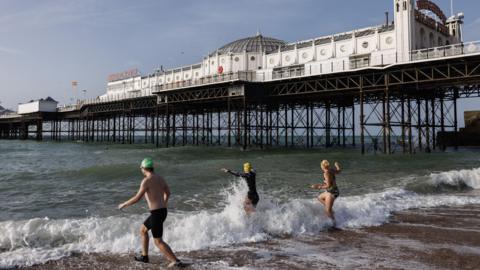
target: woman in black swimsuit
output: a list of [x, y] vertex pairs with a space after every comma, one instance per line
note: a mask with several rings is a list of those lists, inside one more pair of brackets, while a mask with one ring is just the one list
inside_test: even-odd
[[311, 188], [316, 189], [324, 189], [325, 191], [318, 196], [318, 200], [325, 206], [325, 212], [328, 217], [332, 219], [332, 220], [335, 225], [335, 219], [333, 210], [332, 210], [334, 202], [339, 195], [339, 190], [336, 183], [336, 179], [335, 175], [341, 172], [341, 168], [339, 163], [335, 162], [335, 168], [330, 168], [330, 164], [327, 160], [323, 160], [320, 165], [322, 170], [324, 173], [324, 179], [325, 179], [323, 184], [315, 184], [311, 185]]
[[242, 177], [247, 183], [249, 189], [246, 197], [244, 203], [244, 208], [247, 214], [250, 214], [255, 211], [256, 206], [259, 200], [259, 196], [256, 189], [256, 172], [252, 169], [251, 164], [247, 162], [243, 167], [244, 168], [243, 173], [235, 172], [228, 169], [223, 168], [222, 171], [226, 172], [238, 177]]

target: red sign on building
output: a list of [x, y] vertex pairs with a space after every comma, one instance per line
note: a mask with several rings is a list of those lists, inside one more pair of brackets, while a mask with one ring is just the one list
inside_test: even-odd
[[107, 80], [110, 82], [117, 81], [130, 78], [139, 76], [139, 72], [138, 69], [132, 69], [130, 70], [129, 70], [122, 72], [109, 75]]

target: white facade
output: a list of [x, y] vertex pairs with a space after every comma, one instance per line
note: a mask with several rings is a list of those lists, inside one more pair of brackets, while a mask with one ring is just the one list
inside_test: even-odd
[[40, 112], [56, 112], [57, 108], [58, 102], [52, 99], [42, 99], [33, 101], [27, 103], [19, 104], [18, 107], [17, 113], [20, 114], [26, 114]]
[[[280, 40], [264, 37], [259, 34], [253, 37], [232, 42], [203, 58], [200, 63], [164, 71], [158, 71], [147, 76], [138, 76], [108, 83], [107, 92], [101, 99], [135, 95], [151, 95], [153, 91], [173, 89], [186, 85], [194, 85], [214, 80], [218, 77], [223, 77], [240, 72], [254, 73], [254, 80], [261, 81], [275, 80], [292, 73], [307, 74], [326, 74], [336, 72], [343, 72], [357, 68], [381, 66], [411, 61], [411, 51], [427, 48], [460, 43], [462, 39], [461, 27], [463, 16], [456, 16], [446, 19], [441, 10], [434, 3], [427, 0], [393, 0], [394, 23], [386, 22], [385, 24], [293, 43], [287, 43]], [[275, 50], [270, 50], [273, 45], [278, 45]], [[434, 13], [437, 17], [429, 15]]]

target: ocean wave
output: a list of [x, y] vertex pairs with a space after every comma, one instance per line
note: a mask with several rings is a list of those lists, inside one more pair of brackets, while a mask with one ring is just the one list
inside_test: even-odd
[[[313, 234], [321, 232], [330, 226], [332, 222], [325, 216], [322, 205], [315, 199], [292, 199], [284, 203], [272, 197], [262, 196], [256, 213], [247, 218], [243, 210], [243, 200], [248, 186], [242, 181], [238, 181], [224, 191], [224, 208], [219, 211], [207, 210], [185, 213], [170, 213], [166, 221], [164, 239], [177, 251], [187, 251], [219, 246], [227, 246], [235, 243], [256, 242], [283, 235]], [[112, 253], [126, 253], [140, 249], [139, 227], [147, 215], [125, 215], [102, 218], [96, 217], [76, 219], [51, 220], [47, 218], [39, 218], [22, 221], [10, 221], [0, 222], [0, 268], [36, 264], [60, 258], [75, 253], [107, 252]], [[338, 226], [342, 228], [358, 228], [368, 226], [376, 226], [385, 223], [393, 212], [415, 208], [448, 205], [456, 206], [471, 204], [480, 204], [480, 198], [472, 196], [438, 195], [422, 195], [400, 188], [391, 188], [382, 192], [356, 196], [340, 197], [337, 201], [334, 208]], [[157, 252], [151, 245], [152, 252]]]
[[431, 180], [430, 183], [434, 185], [439, 185], [462, 186], [467, 186], [474, 189], [480, 189], [480, 167], [475, 169], [465, 170], [455, 170], [446, 172], [434, 173], [430, 175]]

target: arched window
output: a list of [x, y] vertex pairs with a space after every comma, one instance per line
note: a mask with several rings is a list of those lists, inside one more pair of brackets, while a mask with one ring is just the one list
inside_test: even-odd
[[441, 37], [439, 37], [438, 40], [437, 44], [438, 42], [438, 46], [443, 46], [443, 41]]
[[435, 47], [435, 43], [434, 34], [431, 32], [429, 35], [429, 47], [431, 48]]
[[396, 11], [399, 12], [400, 12], [400, 5], [397, 1], [396, 7]]
[[426, 47], [426, 36], [424, 28], [420, 28], [420, 48], [422, 49]]
[[407, 10], [407, 1], [404, 1], [403, 4], [403, 9], [406, 10]]

